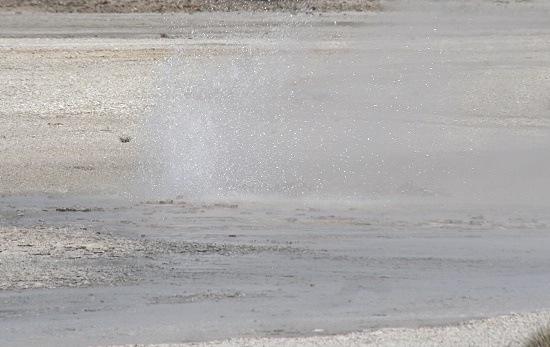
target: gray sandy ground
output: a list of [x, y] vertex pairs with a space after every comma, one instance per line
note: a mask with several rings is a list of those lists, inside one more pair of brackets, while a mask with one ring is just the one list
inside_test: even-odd
[[[512, 346], [519, 346], [522, 337], [548, 321], [550, 216], [547, 209], [549, 128], [547, 91], [550, 83], [548, 8], [544, 2], [466, 2], [457, 8], [441, 4], [446, 12], [414, 12], [415, 5], [387, 1], [387, 12], [374, 14], [329, 14], [303, 17], [311, 24], [293, 28], [296, 18], [271, 14], [213, 15], [79, 15], [0, 12], [0, 149], [0, 346], [64, 346], [186, 343], [235, 338], [198, 345], [234, 345]], [[433, 32], [434, 17], [440, 34], [429, 48], [440, 49], [452, 75], [442, 87], [456, 93], [452, 106], [423, 124], [426, 134], [437, 133], [439, 121], [451, 129], [442, 144], [455, 145], [457, 162], [481, 168], [474, 173], [460, 172], [471, 184], [467, 186], [444, 185], [450, 193], [462, 192], [477, 203], [438, 196], [434, 186], [398, 181], [398, 200], [346, 204], [314, 201], [200, 203], [173, 196], [162, 200], [138, 198], [141, 171], [147, 164], [141, 121], [155, 105], [155, 90], [166, 59], [174, 54], [191, 59], [234, 54], [241, 46], [263, 47], [257, 33], [273, 25], [289, 26], [299, 34], [286, 48], [291, 52], [307, 49], [309, 57], [346, 61], [346, 52], [360, 50], [386, 72], [402, 67], [406, 61], [385, 60], [385, 51], [393, 57], [412, 57], [405, 46], [425, 49], [425, 32]], [[442, 162], [451, 155], [437, 147], [430, 154]], [[318, 73], [320, 82], [344, 67]], [[393, 85], [389, 77], [378, 96], [382, 98]], [[511, 168], [503, 164], [503, 157], [519, 164]], [[410, 5], [406, 12], [388, 10]], [[480, 156], [468, 157], [473, 148]], [[459, 114], [452, 122], [444, 117]]]

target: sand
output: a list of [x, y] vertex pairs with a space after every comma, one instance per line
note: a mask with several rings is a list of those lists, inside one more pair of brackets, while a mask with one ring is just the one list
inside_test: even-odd
[[[460, 120], [449, 143], [463, 144], [457, 138], [467, 137], [471, 146], [494, 140], [486, 161], [493, 170], [501, 149], [530, 170], [515, 170], [487, 179], [481, 169], [469, 189], [488, 186], [484, 196], [512, 196], [518, 204], [503, 204], [508, 199], [449, 203], [444, 193], [433, 187], [407, 182], [397, 184], [401, 199], [421, 197], [420, 202], [380, 201], [365, 203], [246, 201], [200, 202], [176, 195], [153, 200], [140, 192], [143, 170], [150, 172], [143, 121], [158, 104], [158, 79], [171, 56], [205, 59], [212, 56], [231, 57], [242, 44], [260, 48], [257, 33], [271, 25], [283, 23], [303, 34], [300, 45], [288, 45], [290, 51], [307, 47], [313, 57], [342, 57], [356, 46], [357, 29], [373, 27], [373, 36], [380, 47], [400, 50], [385, 41], [392, 28], [401, 28], [417, 6], [406, 2], [383, 2], [385, 13], [311, 13], [311, 5], [292, 14], [147, 14], [56, 14], [59, 4], [14, 6], [4, 3], [0, 15], [0, 205], [0, 344], [12, 346], [114, 345], [181, 346], [361, 346], [520, 346], [523, 337], [548, 322], [548, 235], [550, 220], [544, 200], [547, 189], [547, 166], [522, 154], [539, 155], [548, 147], [547, 102], [544, 98], [550, 75], [546, 62], [550, 51], [546, 39], [549, 29], [540, 19], [550, 8], [541, 1], [501, 3], [472, 1], [450, 8], [456, 15], [447, 28], [458, 30], [464, 18], [486, 18], [490, 24], [456, 38], [451, 29], [437, 42], [455, 52], [452, 68], [472, 74], [470, 79], [449, 82], [451, 90], [472, 82], [479, 94], [458, 93], [462, 102], [476, 105], [478, 112]], [[66, 12], [94, 12], [99, 5], [87, 3]], [[158, 3], [142, 3], [136, 12], [160, 11]], [[500, 139], [511, 140], [516, 151], [507, 152]], [[315, 9], [334, 10], [335, 2], [324, 2]], [[101, 7], [102, 11], [127, 12], [111, 1], [113, 8]], [[295, 29], [296, 16], [311, 24]], [[498, 183], [522, 178], [505, 190]], [[430, 24], [429, 16], [414, 20], [415, 25]], [[498, 25], [507, 17], [515, 31]], [[184, 7], [183, 12], [198, 12], [200, 7]], [[390, 62], [380, 66], [398, 68], [400, 63]], [[495, 42], [503, 48], [484, 50]], [[520, 80], [520, 89], [506, 88]], [[322, 38], [308, 46], [310, 37]], [[480, 35], [488, 28], [496, 33]], [[486, 77], [495, 70], [499, 77]]]

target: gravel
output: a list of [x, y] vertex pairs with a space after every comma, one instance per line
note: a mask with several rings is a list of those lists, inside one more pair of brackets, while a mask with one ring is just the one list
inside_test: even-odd
[[[52, 228], [42, 227], [30, 228], [0, 227], [0, 290], [18, 290], [42, 288], [83, 287], [103, 285], [118, 285], [129, 282], [138, 283], [142, 276], [147, 276], [146, 270], [157, 268], [155, 260], [174, 253], [199, 256], [212, 255], [232, 256], [263, 252], [299, 252], [290, 247], [277, 246], [236, 245], [213, 243], [173, 242], [168, 241], [119, 237], [114, 236], [107, 231], [90, 230], [85, 227], [79, 228]], [[57, 209], [57, 212], [68, 211], [65, 209]]]
[[68, 193], [76, 190], [89, 193], [106, 191], [125, 186], [137, 161], [132, 143], [123, 143], [119, 136], [134, 136], [137, 117], [147, 105], [147, 96], [143, 91], [152, 89], [153, 63], [170, 53], [167, 48], [153, 42], [153, 46], [136, 46], [136, 41], [121, 44], [114, 41], [57, 39], [14, 39], [6, 38], [0, 40], [0, 79], [6, 83], [0, 83], [0, 93], [3, 107], [0, 111], [0, 149], [3, 154], [0, 158], [0, 193], [7, 194]]

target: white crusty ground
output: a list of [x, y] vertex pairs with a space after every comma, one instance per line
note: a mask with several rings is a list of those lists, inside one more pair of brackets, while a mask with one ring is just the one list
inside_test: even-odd
[[[0, 135], [0, 194], [49, 194], [113, 192], [122, 189], [134, 172], [137, 160], [135, 148], [136, 126], [139, 117], [150, 101], [144, 91], [152, 90], [154, 64], [172, 52], [158, 40], [136, 40], [48, 38], [0, 38]], [[124, 144], [119, 138], [128, 136], [133, 140]]]

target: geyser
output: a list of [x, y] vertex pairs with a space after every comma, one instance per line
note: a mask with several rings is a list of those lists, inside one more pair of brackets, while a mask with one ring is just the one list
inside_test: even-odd
[[[463, 14], [448, 15], [443, 21], [433, 14], [421, 15], [411, 14], [406, 23], [389, 13], [368, 17], [340, 16], [310, 19], [298, 16], [237, 18], [225, 28], [217, 28], [208, 33], [206, 27], [196, 31], [193, 39], [179, 44], [173, 56], [161, 64], [155, 102], [146, 118], [143, 144], [145, 185], [153, 196], [172, 197], [178, 195], [197, 200], [256, 199], [370, 200], [384, 198], [461, 198], [471, 202], [486, 199], [517, 201], [521, 191], [524, 199], [543, 198], [541, 191], [548, 191], [548, 167], [537, 159], [547, 148], [547, 128], [536, 104], [523, 104], [532, 109], [530, 120], [542, 126], [536, 129], [522, 123], [527, 118], [502, 102], [503, 110], [485, 109], [500, 97], [491, 92], [497, 85], [504, 94], [516, 93], [506, 78], [513, 72], [499, 65], [502, 58], [498, 47], [476, 46], [485, 63], [466, 51], [461, 40], [448, 38], [456, 34], [456, 25], [465, 21]], [[497, 19], [486, 18], [479, 22], [471, 22], [466, 38], [482, 35], [488, 26], [497, 31], [502, 29]], [[540, 69], [533, 67], [523, 71], [525, 81], [539, 81]], [[523, 169], [538, 163], [535, 175], [506, 162], [503, 158], [517, 158]], [[488, 61], [495, 65], [490, 74], [479, 75], [479, 71]], [[537, 84], [531, 88], [521, 90], [523, 94], [536, 92]]]
[[[226, 197], [340, 199], [371, 199], [398, 193], [421, 195], [438, 195], [447, 193], [437, 185], [433, 171], [444, 172], [430, 157], [430, 150], [439, 135], [420, 133], [415, 115], [426, 111], [438, 90], [441, 79], [441, 57], [434, 61], [424, 53], [414, 57], [403, 66], [399, 64], [405, 57], [385, 58], [386, 53], [362, 41], [347, 41], [337, 37], [322, 37], [320, 28], [300, 26], [301, 35], [291, 34], [297, 23], [287, 22], [283, 28], [277, 23], [261, 37], [230, 39], [222, 43], [210, 38], [199, 45], [184, 45], [162, 65], [157, 96], [147, 120], [148, 183], [154, 195], [167, 196], [182, 195], [191, 199], [222, 199]], [[417, 65], [419, 59], [423, 59], [419, 66], [408, 70], [407, 66]], [[429, 99], [418, 91], [432, 93]], [[396, 64], [391, 70], [383, 65]]]

